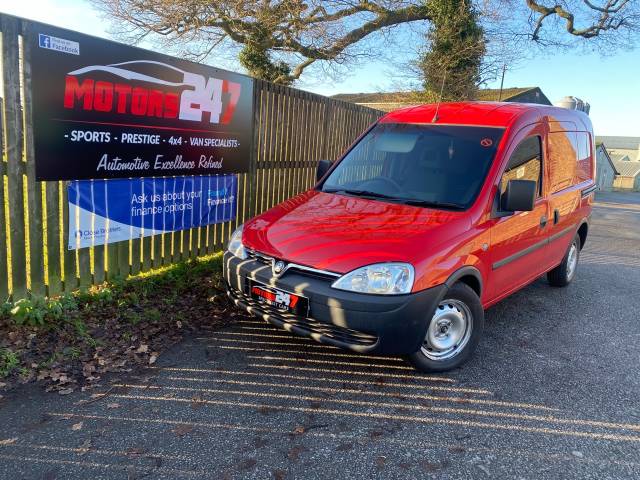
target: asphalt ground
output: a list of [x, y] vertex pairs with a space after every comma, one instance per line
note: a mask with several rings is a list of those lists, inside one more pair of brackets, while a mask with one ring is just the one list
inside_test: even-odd
[[566, 289], [552, 289], [543, 278], [487, 311], [485, 335], [473, 359], [462, 368], [444, 375], [418, 375], [399, 359], [353, 354], [294, 337], [251, 317], [204, 337], [188, 339], [160, 357], [155, 368], [116, 381], [105, 396], [92, 396], [91, 391], [63, 396], [45, 393], [37, 386], [23, 387], [0, 400], [0, 478], [56, 479], [175, 478], [416, 478], [617, 479], [640, 478], [640, 194], [599, 194], [590, 232], [575, 281]]

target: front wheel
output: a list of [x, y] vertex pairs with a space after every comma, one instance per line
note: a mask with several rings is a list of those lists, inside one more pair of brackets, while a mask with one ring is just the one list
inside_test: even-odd
[[471, 357], [481, 337], [484, 325], [484, 312], [478, 295], [467, 284], [457, 283], [450, 288], [445, 295], [445, 299], [440, 302], [432, 316], [421, 348], [416, 352], [407, 356], [406, 360], [418, 370], [425, 372], [444, 372], [455, 368], [459, 366]]

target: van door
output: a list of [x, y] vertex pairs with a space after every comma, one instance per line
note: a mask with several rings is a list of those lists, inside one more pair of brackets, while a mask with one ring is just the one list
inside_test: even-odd
[[548, 203], [544, 193], [543, 125], [537, 125], [520, 132], [513, 141], [507, 154], [509, 159], [503, 172], [498, 187], [501, 195], [505, 190], [507, 183], [511, 179], [532, 180], [537, 182], [538, 186], [534, 209], [529, 212], [518, 212], [494, 219], [491, 228], [491, 276], [490, 287], [492, 300], [505, 296], [544, 273], [549, 263], [547, 258], [548, 218]]
[[587, 132], [569, 131], [553, 127], [548, 136], [549, 196], [550, 223], [549, 228], [549, 257], [553, 268], [561, 262], [575, 233], [581, 214], [580, 210], [582, 189], [592, 184], [592, 166], [591, 138]]

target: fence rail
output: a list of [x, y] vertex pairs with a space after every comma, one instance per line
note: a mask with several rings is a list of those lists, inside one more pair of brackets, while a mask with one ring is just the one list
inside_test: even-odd
[[247, 219], [311, 187], [314, 181], [316, 163], [321, 159], [334, 159], [370, 124], [380, 116], [381, 112], [256, 79], [254, 94], [254, 144], [248, 173], [238, 175], [238, 199], [236, 220], [228, 222], [78, 250], [67, 250], [68, 218], [66, 182], [36, 182], [31, 115], [31, 71], [29, 43], [23, 40], [34, 26], [30, 21], [0, 14], [1, 69], [0, 82], [0, 147], [3, 155], [0, 167], [0, 298], [21, 298], [30, 294], [53, 295], [100, 283], [110, 278], [143, 272], [158, 267], [219, 251], [234, 228]]

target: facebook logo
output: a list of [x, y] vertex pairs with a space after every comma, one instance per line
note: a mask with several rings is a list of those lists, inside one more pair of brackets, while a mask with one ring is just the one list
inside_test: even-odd
[[42, 49], [43, 48], [51, 49], [51, 37], [47, 35], [41, 34], [39, 34], [39, 45]]
[[64, 39], [40, 33], [38, 36], [38, 41], [39, 47], [45, 49], [52, 50], [63, 53], [78, 55], [80, 54], [79, 47], [79, 43], [74, 41]]

